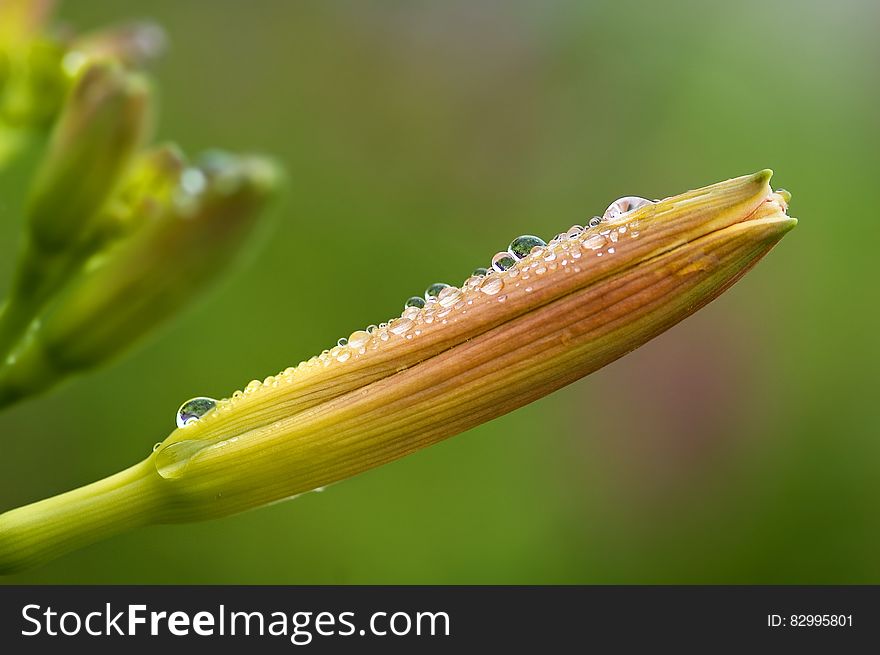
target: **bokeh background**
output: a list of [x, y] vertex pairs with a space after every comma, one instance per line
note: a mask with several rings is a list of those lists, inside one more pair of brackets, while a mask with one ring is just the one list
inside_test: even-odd
[[[398, 314], [404, 299], [434, 281], [458, 282], [521, 232], [547, 237], [598, 212], [621, 194], [660, 197], [769, 166], [777, 170], [773, 184], [793, 191], [792, 213], [802, 222], [751, 274], [709, 307], [626, 358], [542, 401], [408, 458], [290, 502], [211, 522], [139, 530], [84, 549], [5, 583], [880, 583], [880, 441], [877, 204], [871, 197], [880, 173], [878, 105], [879, 5], [871, 0], [709, 3], [460, 0], [431, 2], [164, 0], [147, 3], [93, 0], [63, 3], [59, 17], [85, 29], [128, 18], [152, 17], [166, 26], [172, 47], [153, 71], [162, 97], [158, 137], [176, 140], [190, 152], [214, 146], [271, 153], [287, 167], [290, 186], [271, 223], [236, 271], [178, 320], [118, 363], [0, 415], [0, 510], [88, 483], [139, 460], [170, 431], [179, 402], [196, 394], [218, 397], [312, 355], [351, 331]], [[6, 286], [17, 245], [19, 179], [7, 178], [0, 203], [0, 288]]]

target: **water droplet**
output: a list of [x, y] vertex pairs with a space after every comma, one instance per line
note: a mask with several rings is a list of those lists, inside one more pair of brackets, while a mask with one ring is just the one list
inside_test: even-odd
[[592, 228], [598, 226], [601, 222], [601, 217], [595, 216], [594, 216], [588, 221], [588, 226]]
[[584, 227], [576, 224], [571, 227], [567, 232], [567, 236], [570, 238], [574, 238], [584, 231]]
[[451, 286], [442, 290], [437, 297], [437, 299], [441, 307], [447, 308], [453, 306], [461, 297], [462, 293], [460, 289]]
[[497, 276], [491, 276], [485, 278], [479, 287], [479, 290], [486, 295], [493, 296], [500, 292], [504, 285], [503, 280]]
[[489, 269], [483, 267], [479, 267], [473, 270], [472, 275], [474, 276], [485, 276], [489, 273]]
[[424, 298], [416, 296], [408, 298], [403, 307], [408, 308], [412, 307], [417, 308], [422, 308], [425, 306], [426, 302]]
[[177, 412], [176, 419], [177, 428], [182, 428], [190, 423], [199, 419], [216, 407], [217, 400], [207, 397], [197, 397], [189, 400], [182, 404]]
[[546, 245], [546, 242], [536, 236], [530, 235], [522, 235], [512, 241], [508, 248], [509, 253], [518, 259], [521, 259], [529, 255], [534, 247], [542, 247]]
[[372, 334], [378, 330], [378, 326], [374, 324], [370, 324], [366, 329], [366, 331], [370, 334]]
[[393, 333], [397, 335], [404, 335], [413, 325], [413, 320], [403, 317], [397, 319], [392, 322], [389, 329]]
[[351, 356], [351, 351], [347, 349], [337, 354], [336, 359], [341, 363], [347, 361]]
[[427, 288], [424, 295], [426, 300], [435, 299], [443, 289], [448, 288], [450, 285], [443, 283], [434, 283]]
[[516, 259], [508, 252], [498, 252], [492, 259], [492, 267], [497, 271], [504, 271], [513, 267], [516, 263]]
[[338, 339], [337, 344], [338, 346], [343, 347], [347, 345], [348, 343], [348, 339], [344, 337], [342, 337]]
[[156, 443], [155, 443], [152, 450], [153, 450], [154, 453], [156, 451], [162, 446], [163, 442], [158, 442]]
[[612, 220], [624, 214], [628, 213], [648, 204], [654, 204], [649, 200], [644, 198], [633, 196], [628, 196], [619, 199], [612, 203], [606, 210], [602, 219]]
[[529, 286], [524, 289], [524, 290], [526, 293], [530, 293], [533, 291], [533, 287]]
[[605, 245], [607, 241], [605, 237], [601, 235], [595, 234], [585, 240], [583, 243], [584, 246], [593, 250], [597, 250], [601, 248]]
[[356, 331], [349, 336], [348, 343], [349, 347], [357, 350], [364, 347], [370, 341], [370, 333], [360, 330], [362, 331]]

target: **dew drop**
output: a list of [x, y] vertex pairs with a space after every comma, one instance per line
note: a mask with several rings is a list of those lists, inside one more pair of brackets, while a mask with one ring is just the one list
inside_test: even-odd
[[608, 220], [612, 220], [624, 214], [628, 213], [648, 204], [654, 204], [649, 200], [644, 198], [633, 196], [627, 196], [619, 199], [612, 203], [606, 210], [602, 218]]
[[570, 238], [574, 238], [584, 231], [584, 227], [578, 224], [574, 225], [568, 230], [567, 235]]
[[353, 332], [349, 337], [348, 342], [350, 348], [358, 350], [366, 346], [369, 341], [371, 336], [369, 332], [361, 330]]
[[593, 216], [588, 222], [588, 227], [592, 228], [596, 227], [600, 224], [602, 220], [601, 217], [595, 216]]
[[500, 292], [504, 285], [503, 281], [499, 276], [486, 277], [479, 286], [479, 290], [486, 295], [493, 296]]
[[344, 337], [342, 337], [338, 339], [337, 344], [339, 347], [343, 347], [347, 345], [348, 343], [348, 339]]
[[181, 405], [176, 414], [176, 423], [178, 428], [182, 428], [187, 425], [199, 419], [216, 407], [217, 400], [207, 397], [196, 397], [187, 401]]
[[416, 296], [412, 296], [405, 302], [404, 309], [412, 307], [417, 308], [422, 308], [425, 306], [426, 302], [424, 298]]
[[449, 287], [450, 285], [443, 283], [434, 283], [427, 288], [424, 295], [426, 300], [430, 300], [435, 299], [440, 293], [444, 289]]
[[397, 319], [392, 322], [389, 329], [393, 333], [397, 335], [404, 335], [408, 330], [412, 328], [413, 324], [413, 320], [403, 317]]
[[461, 298], [462, 294], [461, 290], [455, 287], [448, 287], [443, 289], [437, 297], [438, 302], [442, 307], [447, 308], [451, 307], [457, 303]]
[[500, 252], [492, 257], [492, 268], [499, 272], [507, 270], [511, 268], [515, 265], [517, 260], [508, 252]]
[[512, 241], [508, 248], [508, 252], [516, 258], [521, 259], [530, 254], [533, 248], [546, 246], [546, 242], [536, 236], [530, 235], [522, 235]]
[[489, 269], [482, 267], [478, 267], [472, 272], [472, 276], [476, 276], [480, 277], [488, 275], [489, 271]]
[[595, 234], [586, 239], [583, 243], [584, 246], [588, 248], [593, 250], [597, 250], [601, 248], [605, 245], [607, 241], [605, 237], [601, 235]]

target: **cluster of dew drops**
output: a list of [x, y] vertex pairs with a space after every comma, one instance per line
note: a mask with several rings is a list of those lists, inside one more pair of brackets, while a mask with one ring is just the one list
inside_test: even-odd
[[[602, 224], [655, 201], [628, 195], [617, 200], [609, 206], [602, 217], [594, 216], [585, 225], [574, 225], [567, 231], [556, 235], [549, 244], [537, 236], [523, 235], [513, 240], [506, 251], [499, 252], [492, 257], [489, 268], [477, 267], [460, 288], [440, 282], [430, 285], [422, 296], [414, 296], [406, 300], [401, 316], [388, 322], [370, 326], [339, 339], [336, 346], [294, 367], [290, 367], [277, 376], [271, 376], [262, 382], [254, 380], [242, 391], [236, 391], [232, 398], [250, 394], [260, 388], [275, 386], [292, 376], [299, 368], [319, 365], [327, 366], [334, 361], [342, 363], [363, 354], [369, 349], [374, 349], [394, 336], [411, 340], [421, 334], [421, 325], [447, 321], [446, 317], [454, 310], [464, 313], [473, 301], [467, 296], [474, 291], [504, 302], [505, 272], [508, 279], [518, 277], [526, 281], [532, 274], [539, 275], [576, 261], [582, 256], [582, 246], [595, 252], [597, 256], [615, 253], [614, 245], [622, 235], [627, 234], [627, 227], [622, 225], [614, 229], [598, 229]], [[216, 408], [228, 408], [228, 401], [219, 401], [206, 397], [196, 397], [185, 402], [177, 412], [176, 423], [179, 428], [190, 425]], [[533, 261], [528, 269], [518, 270], [516, 263], [530, 255]], [[546, 248], [559, 244], [567, 257], [560, 258], [556, 248]], [[629, 237], [638, 237], [638, 232], [631, 223]], [[530, 292], [532, 287], [526, 286], [525, 291]]]

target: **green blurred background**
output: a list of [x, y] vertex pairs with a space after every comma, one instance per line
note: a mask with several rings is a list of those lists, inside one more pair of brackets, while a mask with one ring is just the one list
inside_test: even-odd
[[[221, 396], [316, 353], [350, 331], [397, 315], [405, 298], [435, 281], [458, 282], [520, 232], [549, 236], [596, 213], [621, 194], [660, 197], [769, 166], [777, 170], [773, 184], [793, 191], [792, 213], [802, 222], [751, 274], [712, 305], [630, 356], [542, 401], [415, 455], [300, 499], [214, 522], [139, 529], [4, 581], [35, 583], [880, 583], [880, 430], [877, 265], [878, 211], [869, 194], [880, 173], [878, 105], [878, 4], [872, 1], [711, 3], [439, 1], [430, 2], [165, 0], [146, 3], [93, 0], [62, 4], [60, 16], [83, 30], [127, 18], [151, 17], [166, 26], [172, 47], [154, 71], [161, 97], [160, 138], [175, 139], [190, 152], [213, 146], [272, 153], [288, 168], [289, 191], [250, 256], [207, 298], [123, 361], [0, 415], [0, 509], [7, 509], [102, 478], [142, 458], [170, 431], [179, 402], [196, 395]], [[8, 283], [17, 242], [20, 181], [10, 176], [0, 186], [0, 288]]]

